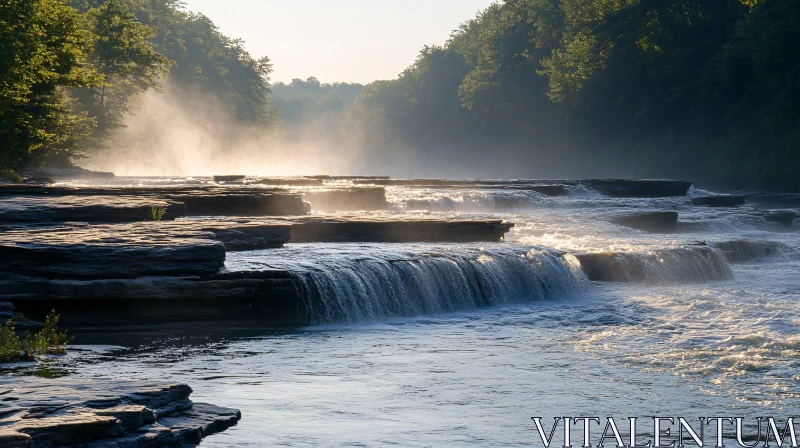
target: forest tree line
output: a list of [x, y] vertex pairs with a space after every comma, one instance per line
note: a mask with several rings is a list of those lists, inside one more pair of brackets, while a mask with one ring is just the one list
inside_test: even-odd
[[395, 155], [432, 171], [455, 164], [472, 165], [477, 173], [514, 167], [513, 175], [551, 177], [620, 176], [681, 178], [716, 186], [800, 189], [800, 51], [800, 0], [502, 0], [462, 25], [443, 46], [424, 47], [416, 61], [395, 79], [368, 84], [322, 83], [314, 77], [270, 85], [271, 64], [268, 58], [253, 58], [241, 41], [223, 35], [206, 16], [185, 11], [179, 0], [0, 0], [0, 170], [23, 170], [45, 165], [67, 166], [87, 151], [103, 150], [141, 96], [169, 82], [169, 95], [213, 97], [235, 122], [247, 128], [284, 131], [284, 141], [363, 144], [362, 153], [379, 162]]
[[[395, 80], [376, 82], [367, 86], [354, 108], [380, 111], [380, 119], [413, 147], [445, 153], [456, 160], [509, 148], [505, 155], [525, 155], [532, 172], [545, 166], [568, 176], [626, 175], [682, 178], [717, 186], [800, 188], [800, 0], [505, 0], [493, 5], [459, 28], [444, 46], [424, 47], [416, 61]], [[375, 134], [376, 145], [384, 136]]]
[[113, 131], [123, 125], [123, 120], [137, 99], [150, 90], [159, 89], [165, 83], [172, 83], [171, 94], [191, 96], [200, 92], [211, 95], [242, 126], [270, 129], [279, 122], [276, 109], [268, 107], [272, 66], [268, 58], [255, 59], [245, 50], [243, 42], [223, 35], [207, 17], [184, 10], [179, 0], [0, 0], [0, 155], [0, 169], [7, 173], [44, 166], [68, 166], [88, 150], [103, 148]]
[[311, 141], [328, 149], [344, 144], [349, 144], [347, 138], [353, 127], [348, 126], [349, 109], [364, 89], [362, 84], [340, 82], [324, 83], [312, 75], [306, 79], [295, 78], [290, 83], [276, 82], [272, 84], [271, 104], [280, 112], [282, 131], [282, 142], [291, 144]]

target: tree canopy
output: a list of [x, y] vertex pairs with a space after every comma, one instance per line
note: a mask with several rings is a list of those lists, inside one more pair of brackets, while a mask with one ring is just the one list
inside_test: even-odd
[[45, 165], [68, 165], [87, 149], [102, 148], [111, 131], [121, 126], [135, 99], [167, 82], [175, 87], [172, 91], [187, 98], [200, 94], [211, 96], [240, 124], [269, 130], [277, 124], [277, 111], [269, 104], [271, 64], [267, 57], [254, 58], [245, 50], [242, 42], [223, 35], [207, 17], [185, 11], [178, 0], [0, 0], [0, 170], [22, 170]]
[[357, 105], [379, 110], [387, 125], [420, 151], [447, 151], [454, 156], [485, 155], [504, 145], [534, 165], [559, 166], [559, 175], [616, 175], [685, 177], [720, 186], [800, 188], [800, 179], [795, 174], [800, 166], [800, 104], [798, 79], [800, 55], [794, 48], [800, 40], [800, 0], [719, 0], [703, 2], [684, 0], [503, 0], [460, 27], [443, 47], [424, 47], [416, 61], [395, 80], [368, 85]]

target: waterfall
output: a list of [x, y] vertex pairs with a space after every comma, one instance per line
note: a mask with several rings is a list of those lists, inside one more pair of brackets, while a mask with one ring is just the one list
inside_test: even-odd
[[501, 248], [490, 250], [465, 249], [452, 251], [431, 252], [399, 258], [388, 256], [374, 256], [324, 269], [294, 271], [294, 275], [306, 302], [309, 320], [313, 324], [336, 322], [355, 322], [374, 321], [397, 316], [412, 316], [468, 310], [485, 307], [526, 302], [544, 298], [569, 295], [584, 288], [587, 281], [574, 257], [544, 248], [516, 249]]
[[409, 210], [452, 211], [500, 211], [521, 208], [528, 208], [550, 203], [551, 199], [536, 191], [495, 190], [487, 190], [483, 191], [460, 191], [428, 192], [424, 194], [415, 193], [409, 196], [394, 197], [392, 202], [397, 206]]
[[778, 242], [747, 240], [736, 240], [713, 243], [710, 245], [723, 253], [727, 260], [733, 263], [741, 263], [765, 258], [774, 257], [780, 258], [792, 251], [787, 245]]
[[704, 246], [688, 246], [680, 248], [662, 249], [643, 252], [613, 252], [581, 254], [576, 255], [588, 277], [594, 281], [663, 283], [684, 282], [695, 282], [732, 279], [733, 275], [730, 267], [721, 253], [713, 248]]

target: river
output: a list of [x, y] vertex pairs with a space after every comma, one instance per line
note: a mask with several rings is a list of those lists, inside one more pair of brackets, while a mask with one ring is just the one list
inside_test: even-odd
[[[692, 188], [688, 197], [652, 199], [611, 198], [574, 186], [565, 197], [548, 197], [529, 191], [478, 189], [429, 189], [400, 186], [386, 188], [394, 212], [412, 216], [500, 217], [517, 223], [504, 242], [479, 244], [290, 244], [283, 249], [228, 254], [228, 270], [275, 267], [293, 270], [316, 298], [315, 325], [289, 332], [240, 335], [232, 331], [221, 337], [161, 338], [145, 347], [79, 346], [65, 358], [51, 361], [45, 368], [61, 374], [100, 379], [160, 379], [191, 384], [194, 400], [241, 409], [243, 418], [237, 426], [202, 442], [206, 447], [292, 446], [447, 447], [542, 446], [530, 417], [583, 416], [635, 416], [788, 415], [800, 405], [800, 241], [797, 221], [791, 229], [770, 228], [761, 217], [763, 211], [798, 207], [797, 197], [762, 195], [735, 209], [692, 206], [690, 198], [710, 193]], [[621, 251], [648, 258], [647, 280], [628, 283], [589, 282], [571, 253]], [[725, 272], [716, 272], [693, 257], [690, 243], [732, 241], [775, 242], [769, 256], [741, 263], [725, 263]], [[679, 233], [653, 234], [610, 224], [609, 216], [641, 210], [674, 210], [680, 213]]]

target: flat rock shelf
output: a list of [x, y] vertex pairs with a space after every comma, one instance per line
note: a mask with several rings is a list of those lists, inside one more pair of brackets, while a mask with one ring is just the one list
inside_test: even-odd
[[[28, 203], [37, 203], [41, 208], [51, 204], [65, 208], [70, 204], [77, 206], [111, 201], [123, 205], [129, 200], [121, 198], [138, 198], [135, 200], [159, 200], [182, 204], [186, 207], [181, 216], [252, 216], [305, 215], [309, 209], [304, 200], [311, 204], [311, 209], [317, 212], [327, 212], [365, 210], [383, 210], [389, 208], [384, 187], [322, 187], [322, 180], [315, 180], [313, 185], [300, 185], [294, 181], [286, 184], [280, 182], [263, 184], [259, 182], [245, 184], [178, 186], [82, 186], [21, 185], [17, 184], [0, 185], [0, 222], [12, 219], [3, 217], [3, 201], [8, 201], [12, 198], [23, 207]], [[87, 220], [101, 221], [101, 219], [93, 219], [89, 213]], [[128, 221], [141, 221], [142, 219], [131, 217]], [[304, 187], [320, 187], [315, 189], [299, 188]], [[163, 219], [174, 218], [171, 214]]]
[[159, 323], [179, 321], [257, 318], [275, 322], [279, 326], [301, 326], [306, 320], [305, 304], [294, 275], [284, 270], [228, 272], [224, 269], [227, 252], [278, 248], [287, 243], [330, 243], [353, 242], [373, 243], [422, 242], [498, 242], [513, 227], [513, 223], [497, 220], [424, 219], [405, 220], [390, 216], [379, 217], [323, 217], [315, 216], [268, 218], [187, 219], [172, 221], [114, 224], [63, 223], [58, 225], [6, 226], [0, 236], [0, 298], [13, 302], [18, 310], [27, 315], [39, 316], [54, 308], [62, 312], [65, 324], [70, 327], [124, 323]]
[[172, 200], [147, 197], [91, 196], [82, 197], [72, 196], [45, 197], [40, 196], [0, 196], [0, 224], [74, 221], [93, 222], [131, 222], [164, 219], [168, 220], [187, 215], [185, 204]]
[[5, 378], [0, 381], [2, 388], [0, 406], [0, 446], [11, 448], [43, 447], [47, 448], [66, 447], [101, 448], [135, 447], [142, 448], [174, 448], [197, 445], [205, 437], [222, 431], [236, 424], [241, 418], [240, 411], [202, 403], [193, 403], [189, 398], [192, 390], [188, 385], [133, 382], [100, 382], [67, 378], [52, 380], [28, 378]]

